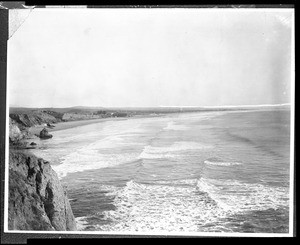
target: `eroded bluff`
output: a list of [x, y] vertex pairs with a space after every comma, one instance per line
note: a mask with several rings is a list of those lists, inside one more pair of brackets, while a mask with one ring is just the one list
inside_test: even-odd
[[9, 152], [9, 198], [8, 225], [10, 230], [38, 230], [69, 231], [76, 230], [76, 222], [68, 199], [66, 193], [59, 180], [57, 175], [48, 162], [31, 154], [15, 150]]

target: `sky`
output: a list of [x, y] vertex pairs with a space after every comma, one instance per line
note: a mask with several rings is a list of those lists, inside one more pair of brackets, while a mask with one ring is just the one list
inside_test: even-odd
[[[8, 41], [8, 94], [10, 106], [35, 107], [60, 107], [83, 106], [128, 107], [185, 106], [214, 106], [276, 104], [289, 103], [291, 98], [292, 58], [293, 48], [291, 44], [293, 16], [292, 10], [269, 9], [264, 11], [251, 9], [244, 10], [214, 9], [144, 9], [51, 9], [17, 10], [13, 16], [27, 16]], [[16, 25], [16, 19], [10, 18], [10, 25]]]

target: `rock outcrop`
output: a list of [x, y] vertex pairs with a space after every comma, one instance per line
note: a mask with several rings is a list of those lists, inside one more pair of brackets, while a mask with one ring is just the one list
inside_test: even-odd
[[53, 137], [53, 135], [49, 134], [47, 129], [45, 127], [40, 133], [39, 137], [42, 139], [48, 139]]
[[10, 118], [9, 121], [9, 143], [11, 147], [18, 148], [23, 148], [23, 149], [27, 147], [27, 142], [23, 140], [29, 136], [27, 129], [20, 130], [20, 129], [18, 125], [14, 120]]
[[58, 113], [51, 111], [29, 111], [25, 113], [10, 113], [10, 118], [17, 122], [19, 126], [23, 128], [30, 127], [37, 125], [45, 124], [50, 123], [54, 123], [62, 121], [62, 117], [63, 115], [62, 113]]
[[13, 119], [9, 118], [9, 138], [11, 142], [15, 142], [19, 141], [25, 137], [24, 133], [22, 133], [19, 127], [18, 126], [18, 125]]
[[66, 192], [61, 185], [57, 175], [48, 162], [31, 154], [14, 150], [9, 152], [9, 193], [8, 226], [10, 230], [42, 230], [65, 231], [76, 230], [76, 224]]

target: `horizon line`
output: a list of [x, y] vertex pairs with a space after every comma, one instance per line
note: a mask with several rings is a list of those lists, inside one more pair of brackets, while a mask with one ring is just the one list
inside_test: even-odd
[[291, 103], [283, 103], [279, 104], [266, 104], [246, 105], [232, 105], [212, 106], [177, 106], [179, 105], [173, 106], [166, 106], [162, 105], [158, 106], [78, 106], [56, 107], [47, 106], [41, 107], [32, 107], [18, 106], [12, 105], [14, 106], [7, 106], [10, 108], [21, 108], [34, 109], [53, 108], [74, 108], [78, 107], [97, 108], [232, 108], [247, 107], [251, 107], [278, 106], [282, 106], [291, 105]]

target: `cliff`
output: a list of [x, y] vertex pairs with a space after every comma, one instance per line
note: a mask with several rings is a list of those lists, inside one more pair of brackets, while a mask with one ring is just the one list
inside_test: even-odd
[[19, 127], [18, 126], [18, 125], [13, 119], [9, 118], [9, 136], [10, 142], [15, 142], [19, 141], [25, 137], [24, 133], [22, 133]]
[[56, 114], [46, 111], [31, 111], [33, 112], [21, 113], [10, 113], [10, 118], [14, 120], [21, 128], [31, 127], [36, 125], [40, 125], [46, 123], [54, 123], [62, 121], [62, 115], [56, 113]]
[[9, 157], [9, 197], [8, 220], [8, 226], [10, 230], [32, 230], [67, 231], [76, 230], [76, 223], [65, 191], [61, 185], [57, 175], [48, 162], [31, 154], [14, 150], [10, 150]]
[[94, 119], [113, 117], [127, 117], [131, 116], [136, 113], [114, 110], [103, 110], [83, 108], [48, 108], [41, 109], [19, 108], [10, 108], [10, 112], [9, 116], [18, 126], [21, 130], [43, 124], [50, 124], [58, 122], [67, 121], [85, 120]]

